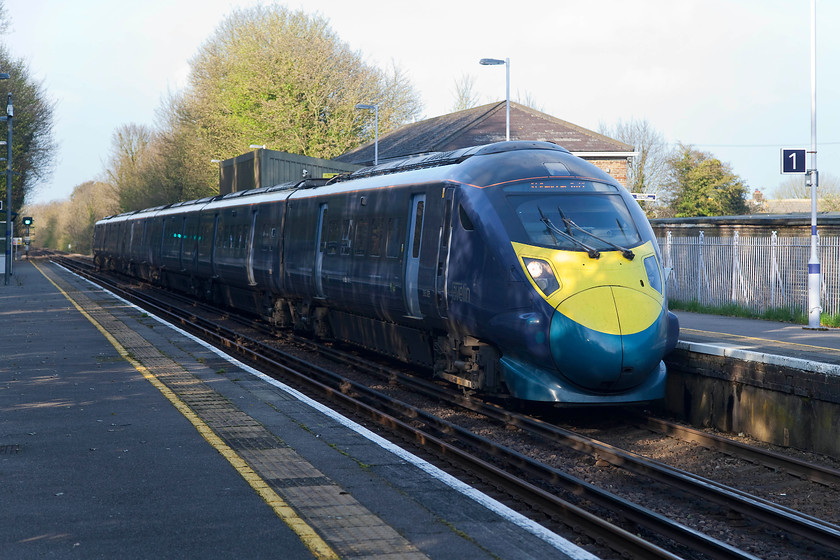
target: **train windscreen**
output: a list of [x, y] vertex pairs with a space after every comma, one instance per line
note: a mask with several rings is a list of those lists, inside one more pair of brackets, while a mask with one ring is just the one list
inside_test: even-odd
[[642, 243], [642, 239], [624, 200], [614, 186], [590, 181], [560, 181], [549, 183], [518, 185], [506, 188], [506, 197], [523, 228], [526, 238], [518, 241], [532, 244], [567, 250], [581, 251], [593, 248], [599, 251], [615, 250], [617, 246], [624, 248], [636, 247]]

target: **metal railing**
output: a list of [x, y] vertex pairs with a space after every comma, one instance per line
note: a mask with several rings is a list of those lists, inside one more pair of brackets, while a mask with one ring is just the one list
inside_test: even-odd
[[[702, 231], [697, 237], [674, 237], [669, 230], [665, 238], [658, 239], [666, 268], [672, 269], [668, 284], [668, 298], [687, 302], [696, 302], [706, 305], [723, 305], [734, 304], [760, 312], [773, 308], [786, 308], [807, 313], [807, 276], [810, 245], [810, 237], [778, 237], [775, 231], [768, 237], [740, 236], [737, 231], [732, 237], [706, 237]], [[821, 302], [824, 314], [840, 314], [840, 237], [819, 237], [818, 242], [821, 267]]]

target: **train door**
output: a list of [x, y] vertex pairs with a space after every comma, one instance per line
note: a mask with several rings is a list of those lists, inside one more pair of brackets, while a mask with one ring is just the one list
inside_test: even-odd
[[327, 203], [320, 203], [316, 233], [314, 277], [316, 293], [316, 297], [321, 298], [325, 298], [322, 276], [323, 259], [326, 249], [326, 241], [327, 211], [328, 207]]
[[440, 228], [438, 254], [435, 282], [436, 303], [439, 316], [446, 319], [448, 306], [447, 301], [447, 280], [449, 257], [449, 250], [451, 231], [451, 227], [453, 204], [453, 188], [449, 187], [444, 189], [442, 194], [444, 205], [444, 218]]
[[254, 271], [254, 258], [255, 246], [254, 242], [256, 227], [257, 216], [259, 212], [259, 209], [254, 209], [251, 216], [250, 231], [247, 242], [247, 278], [249, 285], [254, 286], [257, 284], [255, 280]]
[[408, 243], [405, 262], [405, 303], [409, 316], [422, 318], [420, 307], [418, 289], [419, 285], [418, 281], [420, 260], [420, 250], [422, 238], [423, 221], [425, 208], [426, 195], [422, 193], [412, 195], [409, 218]]
[[179, 271], [185, 271], [184, 260], [184, 252], [185, 234], [186, 218], [183, 216], [181, 216], [180, 221], [180, 225], [178, 233], [178, 267]]

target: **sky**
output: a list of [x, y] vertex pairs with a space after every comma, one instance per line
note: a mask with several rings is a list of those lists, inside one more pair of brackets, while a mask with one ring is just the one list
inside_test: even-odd
[[[482, 104], [505, 99], [504, 66], [479, 66], [479, 58], [510, 58], [511, 100], [530, 99], [547, 114], [592, 130], [621, 121], [645, 120], [670, 143], [689, 144], [729, 164], [751, 189], [770, 195], [788, 177], [780, 174], [781, 148], [811, 148], [811, 0], [525, 0], [507, 3], [479, 1], [289, 0], [281, 5], [325, 16], [337, 35], [369, 63], [387, 70], [394, 64], [404, 71], [421, 97], [425, 119], [452, 112], [456, 80], [469, 75]], [[250, 0], [4, 0], [11, 30], [2, 39], [15, 58], [23, 58], [56, 105], [54, 133], [58, 148], [56, 169], [27, 203], [67, 199], [77, 185], [101, 178], [110, 152], [112, 135], [119, 126], [131, 123], [155, 126], [164, 97], [186, 86], [192, 57], [231, 11], [261, 3]], [[840, 178], [840, 35], [840, 1], [817, 0], [817, 170]]]

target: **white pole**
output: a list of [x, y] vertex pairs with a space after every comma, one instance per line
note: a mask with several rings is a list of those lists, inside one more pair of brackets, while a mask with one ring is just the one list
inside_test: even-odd
[[510, 59], [506, 57], [505, 61], [506, 71], [506, 140], [510, 142]]
[[817, 159], [816, 124], [816, 0], [811, 0], [811, 151], [811, 163], [809, 171], [811, 198], [811, 249], [808, 264], [808, 329], [820, 329], [820, 318], [822, 309], [820, 298], [821, 279], [818, 249], [817, 222], [817, 192], [818, 182]]

